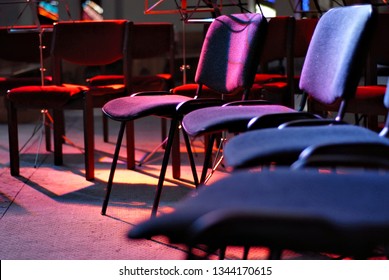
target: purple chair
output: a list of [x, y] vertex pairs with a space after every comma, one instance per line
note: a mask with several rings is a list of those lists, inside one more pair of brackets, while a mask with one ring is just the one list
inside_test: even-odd
[[[103, 111], [109, 118], [121, 122], [121, 127], [118, 138], [105, 198], [102, 209], [102, 215], [106, 213], [111, 190], [119, 152], [125, 128], [127, 122], [143, 117], [152, 115], [164, 118], [171, 119], [171, 123], [160, 174], [152, 212], [152, 216], [156, 215], [168, 163], [174, 140], [178, 135], [178, 128], [182, 118], [185, 114], [197, 108], [222, 104], [222, 100], [202, 98], [202, 89], [204, 85], [224, 95], [233, 94], [243, 91], [247, 94], [252, 86], [266, 32], [267, 22], [260, 14], [246, 13], [221, 16], [214, 20], [209, 28], [203, 45], [197, 70], [195, 80], [198, 85], [195, 98], [171, 94], [167, 92], [150, 92], [135, 94], [130, 97], [120, 98], [109, 102], [103, 107]], [[190, 147], [189, 138], [184, 134], [185, 142], [188, 149], [195, 185], [199, 185]]]

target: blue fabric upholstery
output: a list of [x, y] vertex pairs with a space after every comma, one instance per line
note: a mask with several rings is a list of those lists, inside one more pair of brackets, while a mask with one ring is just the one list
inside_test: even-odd
[[161, 235], [168, 237], [171, 243], [180, 243], [192, 245], [195, 227], [201, 218], [214, 213], [234, 213], [253, 218], [249, 224], [238, 226], [230, 223], [222, 234], [211, 236], [204, 243], [210, 245], [218, 245], [232, 241], [227, 238], [232, 238], [236, 245], [256, 245], [303, 250], [328, 250], [339, 253], [353, 253], [372, 250], [375, 246], [389, 242], [389, 206], [387, 199], [389, 192], [387, 185], [389, 175], [370, 172], [347, 174], [322, 174], [314, 170], [291, 170], [281, 169], [276, 171], [264, 171], [260, 173], [238, 172], [211, 185], [200, 190], [196, 196], [190, 196], [176, 204], [173, 212], [141, 223], [129, 231], [129, 238], [148, 238]]
[[[367, 43], [359, 44], [368, 37], [373, 32], [366, 32], [372, 24], [371, 19], [371, 14], [366, 12], [372, 8], [368, 5], [362, 5], [360, 6], [353, 6], [346, 9], [341, 8], [333, 9], [324, 14], [320, 19], [313, 35], [305, 60], [300, 79], [300, 89], [306, 92], [315, 99], [326, 104], [330, 104], [340, 97], [346, 99], [350, 99], [355, 93], [368, 47]], [[354, 20], [358, 17], [358, 21]]]
[[196, 136], [203, 133], [210, 132], [215, 132], [227, 130], [231, 132], [238, 132], [245, 131], [248, 123], [252, 118], [273, 113], [282, 113], [291, 112], [295, 111], [285, 106], [273, 105], [268, 106], [266, 105], [260, 105], [256, 106], [247, 106], [243, 107], [239, 106], [233, 106], [217, 107], [205, 108], [193, 111], [185, 116], [182, 123], [184, 130], [191, 136]]
[[232, 138], [225, 146], [224, 151], [226, 165], [230, 167], [237, 168], [273, 162], [289, 164], [295, 161], [303, 150], [308, 147], [313, 145], [317, 145], [341, 143], [358, 143], [362, 142], [375, 143], [384, 143], [389, 144], [389, 139], [379, 137], [377, 133], [362, 127], [351, 125], [336, 125], [334, 126], [326, 126], [290, 127], [282, 129], [274, 128], [265, 129], [250, 131]]

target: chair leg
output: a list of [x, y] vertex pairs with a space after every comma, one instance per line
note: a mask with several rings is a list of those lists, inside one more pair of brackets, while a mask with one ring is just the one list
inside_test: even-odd
[[17, 111], [15, 107], [12, 102], [8, 101], [7, 103], [8, 115], [8, 132], [9, 144], [10, 166], [10, 171], [12, 176], [19, 176], [20, 172], [19, 152], [18, 137]]
[[134, 121], [128, 121], [126, 124], [126, 135], [127, 155], [127, 169], [134, 170], [135, 168], [135, 148]]
[[166, 144], [165, 140], [167, 136], [167, 132], [166, 134], [167, 128], [167, 120], [165, 118], [161, 118], [161, 134], [162, 148], [164, 149], [166, 148]]
[[85, 99], [84, 116], [84, 139], [85, 159], [84, 157], [85, 163], [85, 174], [86, 180], [91, 181], [89, 180], [94, 180], [94, 128], [93, 97], [91, 94], [86, 94]]
[[249, 252], [250, 250], [250, 246], [244, 246], [243, 258], [241, 259], [246, 260], [248, 259]]
[[165, 177], [168, 164], [170, 155], [172, 148], [175, 136], [178, 130], [178, 125], [179, 123], [177, 119], [172, 119], [168, 137], [168, 139], [165, 150], [161, 168], [159, 179], [156, 192], [152, 209], [151, 217], [155, 217], [158, 209], [160, 198]]
[[268, 258], [270, 260], [280, 260], [282, 256], [282, 250], [277, 248], [275, 249], [270, 249], [269, 255]]
[[208, 142], [205, 153], [205, 155], [202, 172], [200, 180], [200, 184], [202, 184], [205, 182], [207, 174], [207, 171], [210, 164], [212, 155], [212, 151], [215, 140], [215, 135], [212, 134], [209, 139]]
[[63, 137], [62, 139], [63, 134], [62, 134], [64, 130], [63, 131], [64, 122], [63, 115], [63, 111], [61, 110], [53, 110], [53, 115], [54, 123], [53, 127], [54, 135], [54, 164], [57, 165], [62, 165], [63, 163]]
[[51, 151], [51, 124], [54, 122], [49, 114], [48, 110], [44, 109], [41, 110], [43, 110], [42, 115], [43, 113], [44, 123], [45, 139], [46, 151]]
[[194, 160], [193, 152], [192, 151], [189, 137], [187, 133], [183, 130], [182, 130], [188, 155], [192, 172], [195, 186], [197, 188], [199, 184], [196, 168]]
[[104, 113], [102, 116], [103, 132], [103, 141], [106, 143], [110, 142], [109, 141], [109, 129], [108, 118]]
[[122, 122], [120, 128], [114, 153], [114, 154], [109, 177], [107, 185], [106, 193], [105, 198], [103, 202], [101, 214], [105, 216], [106, 212], [112, 188], [113, 181], [119, 155], [121, 145], [124, 134], [124, 131], [126, 127], [126, 122]]
[[175, 179], [179, 179], [181, 176], [181, 172], [180, 168], [181, 164], [180, 149], [180, 142], [179, 129], [176, 129], [173, 137], [172, 150], [172, 177]]

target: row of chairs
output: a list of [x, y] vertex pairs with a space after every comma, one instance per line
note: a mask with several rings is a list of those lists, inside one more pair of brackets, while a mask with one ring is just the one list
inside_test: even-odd
[[[341, 257], [364, 258], [384, 255], [388, 257], [389, 231], [387, 197], [389, 191], [387, 187], [388, 173], [381, 170], [388, 168], [388, 154], [389, 142], [387, 138], [388, 121], [380, 134], [363, 127], [347, 124], [343, 120], [348, 104], [355, 96], [375, 29], [380, 17], [370, 4], [350, 7], [335, 8], [325, 13], [319, 20], [308, 49], [298, 86], [311, 100], [330, 105], [339, 102], [338, 114], [335, 119], [323, 119], [315, 115], [297, 112], [278, 105], [255, 105], [258, 116], [252, 120], [246, 129], [226, 143], [224, 153], [227, 165], [234, 169], [231, 175], [199, 190], [196, 196], [191, 196], [178, 203], [172, 213], [162, 215], [143, 222], [133, 228], [129, 233], [130, 238], [150, 238], [161, 235], [166, 236], [173, 243], [180, 243], [188, 246], [188, 258], [207, 257], [219, 250], [222, 259], [228, 245], [246, 247], [245, 258], [251, 246], [269, 247], [271, 259], [281, 259], [283, 251], [288, 250], [330, 253]], [[185, 115], [182, 120], [183, 130], [187, 132], [196, 125], [191, 136], [197, 133], [214, 133], [214, 120], [210, 118], [211, 114], [227, 116], [241, 108], [218, 107], [196, 110]], [[389, 89], [380, 105], [389, 109]], [[199, 256], [195, 254], [200, 244], [206, 255]], [[218, 125], [225, 124], [226, 117], [220, 117]], [[218, 129], [230, 129], [225, 126]]]
[[[61, 165], [63, 161], [62, 148], [65, 136], [64, 117], [63, 110], [83, 110], [84, 126], [85, 160], [85, 176], [87, 180], [94, 180], [94, 119], [93, 108], [100, 108], [109, 100], [123, 96], [127, 96], [135, 91], [156, 90], [166, 90], [172, 87], [174, 82], [174, 29], [172, 23], [133, 23], [126, 20], [105, 20], [103, 21], [78, 21], [60, 22], [50, 26], [42, 26], [39, 30], [25, 26], [12, 29], [4, 28], [0, 30], [2, 44], [0, 53], [5, 60], [15, 61], [14, 56], [19, 61], [49, 64], [50, 74], [46, 73], [36, 78], [5, 78], [0, 81], [1, 87], [9, 92], [5, 92], [8, 111], [8, 119], [10, 154], [10, 164], [11, 174], [15, 176], [19, 175], [18, 118], [18, 110], [29, 108], [39, 109], [45, 111], [46, 125], [46, 149], [51, 150], [50, 128], [52, 124], [54, 132], [54, 164]], [[115, 62], [123, 68], [117, 73], [109, 73], [92, 77], [85, 82], [77, 84], [64, 78], [63, 68], [78, 65], [84, 67], [98, 66], [102, 69], [106, 69]], [[132, 75], [133, 62], [138, 59], [153, 58], [161, 57], [169, 63], [166, 73], [143, 76]], [[135, 168], [134, 135], [133, 127], [128, 124], [127, 143], [127, 167]], [[105, 120], [104, 130], [104, 141], [108, 141], [108, 128]], [[44, 52], [38, 53], [41, 47]], [[51, 115], [52, 121], [48, 119]]]

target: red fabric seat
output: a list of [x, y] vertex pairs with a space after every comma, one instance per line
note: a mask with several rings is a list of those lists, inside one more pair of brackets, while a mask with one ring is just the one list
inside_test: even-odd
[[53, 111], [54, 145], [54, 161], [55, 165], [61, 165], [63, 160], [62, 149], [63, 139], [65, 132], [63, 110], [72, 109], [82, 110], [84, 114], [85, 176], [88, 181], [94, 179], [94, 121], [93, 108], [100, 107], [110, 100], [118, 97], [127, 95], [130, 91], [129, 84], [112, 85], [91, 87], [84, 85], [71, 84], [64, 80], [62, 69], [63, 62], [80, 66], [98, 66], [110, 64], [120, 59], [124, 61], [123, 68], [128, 69], [128, 62], [132, 61], [125, 54], [127, 40], [132, 41], [127, 30], [132, 28], [132, 23], [125, 20], [105, 20], [101, 21], [62, 21], [54, 24], [53, 37], [51, 50], [53, 85], [43, 85], [27, 86], [10, 89], [7, 93], [9, 138], [11, 174], [15, 176], [19, 175], [19, 157], [17, 123], [17, 109], [22, 108], [48, 109]]

